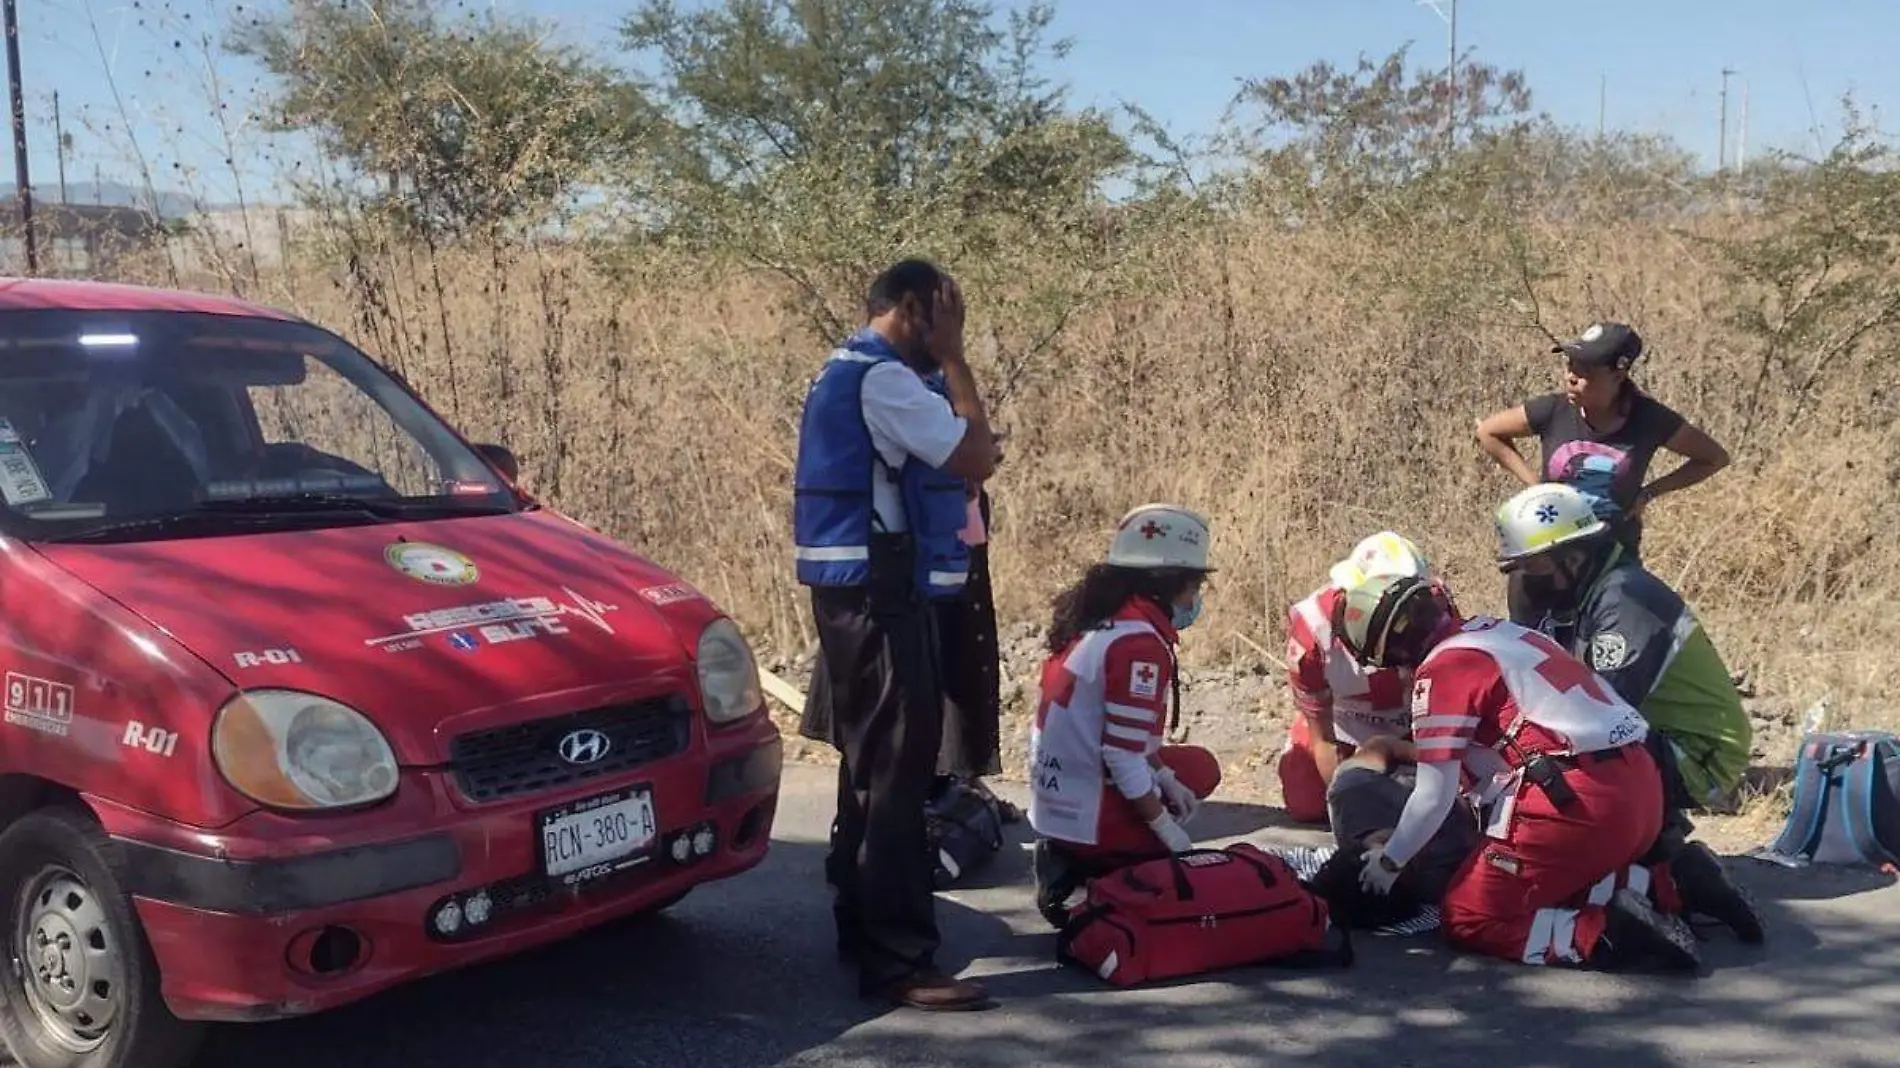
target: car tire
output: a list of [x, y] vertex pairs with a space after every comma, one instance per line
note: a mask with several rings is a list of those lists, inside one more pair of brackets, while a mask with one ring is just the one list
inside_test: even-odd
[[88, 814], [68, 808], [49, 808], [26, 814], [0, 834], [0, 1037], [22, 1068], [183, 1068], [196, 1058], [205, 1026], [177, 1020], [163, 1001], [157, 964], [122, 879], [122, 861], [117, 848]]

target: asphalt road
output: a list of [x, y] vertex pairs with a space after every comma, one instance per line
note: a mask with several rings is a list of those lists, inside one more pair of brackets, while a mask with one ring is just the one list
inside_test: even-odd
[[[1031, 906], [1022, 826], [980, 887], [939, 895], [945, 964], [984, 979], [1000, 1003], [991, 1012], [937, 1015], [883, 1010], [858, 1001], [850, 974], [837, 963], [819, 860], [831, 810], [829, 769], [790, 765], [770, 858], [752, 873], [696, 892], [667, 915], [623, 924], [521, 957], [424, 981], [343, 1010], [289, 1023], [230, 1027], [212, 1037], [202, 1067], [539, 1068], [768, 1068], [778, 1065], [1089, 1068], [1203, 1068], [1245, 1064], [1446, 1068], [1490, 1061], [1516, 1068], [1550, 1065], [1868, 1067], [1894, 1065], [1900, 1045], [1900, 893], [1880, 876], [1793, 874], [1744, 859], [1733, 864], [1770, 916], [1770, 945], [1751, 950], [1718, 930], [1704, 947], [1708, 973], [1698, 979], [1627, 978], [1498, 964], [1449, 952], [1432, 938], [1357, 938], [1357, 964], [1326, 973], [1253, 968], [1154, 989], [1120, 991], [1052, 962], [1053, 937]], [[1245, 835], [1271, 841], [1319, 841], [1312, 833], [1271, 828], [1273, 809], [1210, 804], [1196, 826], [1203, 840]]]

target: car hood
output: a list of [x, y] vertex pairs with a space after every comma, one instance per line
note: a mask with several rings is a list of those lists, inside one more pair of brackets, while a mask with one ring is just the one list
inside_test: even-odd
[[693, 588], [599, 535], [551, 512], [528, 513], [119, 544], [47, 544], [39, 547], [46, 557], [152, 624], [244, 689], [280, 687], [322, 694], [365, 712], [384, 729], [405, 765], [445, 763], [448, 739], [464, 731], [662, 694], [679, 694], [698, 706], [689, 644], [718, 611]]

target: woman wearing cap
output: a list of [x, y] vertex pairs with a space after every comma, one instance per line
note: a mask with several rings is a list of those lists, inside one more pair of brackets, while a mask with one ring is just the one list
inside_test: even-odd
[[1171, 708], [1178, 712], [1174, 650], [1179, 632], [1198, 618], [1207, 566], [1208, 526], [1202, 517], [1176, 506], [1157, 504], [1140, 507], [1125, 515], [1113, 537], [1108, 557], [1056, 598], [1029, 754], [1031, 793], [1029, 821], [1037, 836], [1034, 850], [1038, 908], [1055, 927], [1065, 922], [1064, 902], [1084, 880], [1108, 869], [1193, 846], [1183, 826], [1221, 781], [1219, 762], [1205, 748], [1161, 745]]
[[[1490, 414], [1477, 424], [1476, 434], [1485, 452], [1527, 486], [1556, 481], [1572, 485], [1589, 498], [1599, 518], [1610, 525], [1631, 556], [1640, 556], [1643, 514], [1650, 502], [1704, 481], [1731, 462], [1726, 450], [1696, 425], [1636, 387], [1629, 370], [1643, 352], [1642, 338], [1626, 323], [1595, 323], [1577, 339], [1554, 347], [1566, 360], [1562, 391], [1537, 396], [1516, 407]], [[1667, 474], [1646, 483], [1650, 465], [1659, 448], [1682, 456], [1685, 462]], [[1540, 440], [1542, 473], [1531, 467], [1516, 450], [1515, 440], [1534, 435]], [[1512, 582], [1511, 615], [1521, 623], [1530, 608], [1518, 583]]]

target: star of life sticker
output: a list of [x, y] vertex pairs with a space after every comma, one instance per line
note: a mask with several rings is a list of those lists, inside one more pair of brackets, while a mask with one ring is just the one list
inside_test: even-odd
[[1618, 633], [1607, 631], [1594, 635], [1590, 644], [1590, 658], [1593, 669], [1599, 672], [1611, 671], [1621, 667], [1627, 659], [1628, 647], [1626, 639]]

